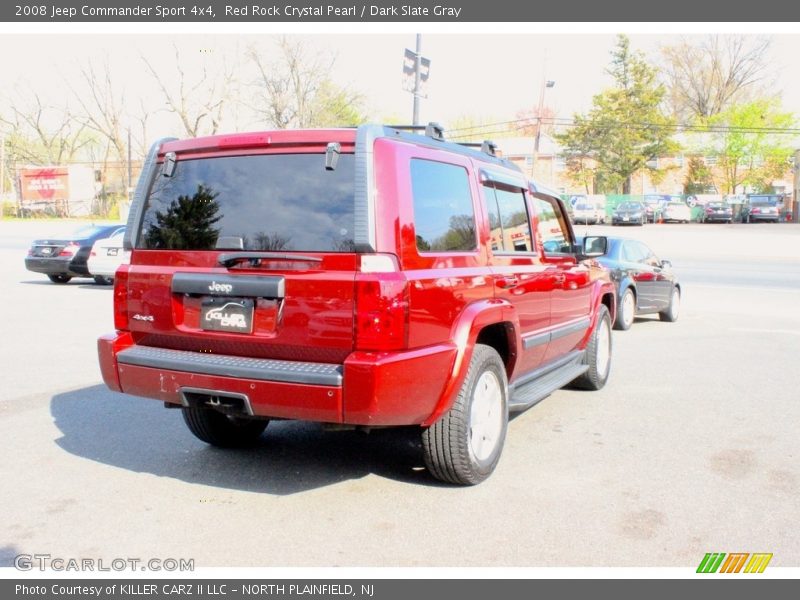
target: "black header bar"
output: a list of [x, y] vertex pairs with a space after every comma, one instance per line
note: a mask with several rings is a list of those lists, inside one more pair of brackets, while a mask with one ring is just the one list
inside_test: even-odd
[[517, 0], [419, 0], [415, 1], [367, 0], [276, 0], [272, 1], [212, 0], [165, 0], [158, 2], [110, 0], [60, 0], [56, 2], [19, 1], [0, 5], [0, 21], [17, 23], [30, 22], [195, 22], [199, 23], [222, 22], [258, 23], [272, 22], [347, 23], [372, 22], [432, 22], [455, 23], [496, 22], [676, 22], [734, 23], [770, 22], [783, 23], [800, 21], [800, 3], [788, 3], [783, 0], [761, 0], [757, 3], [733, 0], [723, 3], [707, 0], [673, 0], [669, 2], [643, 2], [639, 0], [570, 0], [566, 2], [539, 0], [524, 2]]

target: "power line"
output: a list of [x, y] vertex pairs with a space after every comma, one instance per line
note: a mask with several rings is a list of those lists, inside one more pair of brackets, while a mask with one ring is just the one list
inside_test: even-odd
[[[671, 131], [675, 133], [732, 133], [782, 135], [800, 135], [800, 128], [794, 127], [769, 127], [717, 125], [687, 125], [641, 122], [620, 121], [614, 122], [609, 121], [595, 126], [601, 130], [626, 129], [661, 131]], [[458, 135], [448, 135], [449, 139], [462, 139], [509, 133], [522, 129], [530, 125], [531, 118], [513, 120], [447, 130], [448, 134], [455, 132], [465, 132]], [[553, 125], [559, 127], [573, 127], [580, 126], [573, 118], [542, 118], [542, 125]], [[496, 129], [505, 125], [506, 129]]]

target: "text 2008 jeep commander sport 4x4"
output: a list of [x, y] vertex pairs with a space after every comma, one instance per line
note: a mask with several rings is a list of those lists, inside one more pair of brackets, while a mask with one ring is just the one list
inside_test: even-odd
[[98, 339], [101, 370], [106, 384], [116, 391], [158, 399], [181, 409], [188, 427], [199, 439], [217, 446], [243, 445], [260, 437], [270, 418], [370, 427], [419, 425], [427, 467], [436, 479], [463, 484], [476, 484], [492, 474], [501, 454], [510, 411], [524, 409], [565, 384], [599, 390], [608, 378], [611, 350], [610, 326], [617, 305], [608, 274], [590, 257], [604, 253], [606, 238], [589, 236], [578, 249], [561, 200], [527, 180], [514, 165], [495, 156], [493, 143], [476, 150], [444, 141], [440, 128], [432, 125], [423, 133], [369, 124], [356, 129], [275, 131], [156, 142], [148, 156], [137, 188], [124, 244], [132, 250], [130, 265], [121, 267], [114, 280], [115, 333]]

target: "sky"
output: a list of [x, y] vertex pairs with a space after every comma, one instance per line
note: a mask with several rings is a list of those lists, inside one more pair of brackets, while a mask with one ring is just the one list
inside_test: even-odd
[[[555, 86], [547, 90], [545, 104], [563, 118], [589, 109], [593, 95], [612, 82], [605, 72], [616, 37], [612, 31], [605, 33], [456, 33], [424, 32], [421, 53], [432, 61], [426, 99], [421, 100], [421, 121], [451, 122], [465, 115], [498, 121], [513, 118], [517, 112], [537, 105], [543, 77], [555, 81]], [[278, 37], [274, 34], [196, 34], [188, 33], [154, 34], [128, 33], [119, 35], [46, 33], [18, 35], [6, 32], [0, 36], [0, 51], [5, 58], [0, 73], [0, 95], [31, 87], [45, 98], [61, 98], [65, 87], [78, 81], [78, 68], [90, 58], [97, 61], [106, 57], [125, 84], [129, 101], [140, 95], [149, 100], [160, 97], [154, 81], [141, 60], [143, 55], [168, 78], [175, 68], [174, 44], [180, 51], [182, 66], [189, 71], [224, 57], [242, 57], [245, 49], [254, 43], [267, 51]], [[336, 82], [362, 94], [371, 119], [411, 123], [412, 95], [401, 88], [403, 50], [415, 46], [415, 33], [376, 33], [315, 33], [298, 35], [311, 50], [336, 59], [331, 74]], [[800, 52], [800, 34], [774, 34], [770, 60], [777, 76], [769, 85], [770, 92], [780, 91], [785, 109], [800, 115], [800, 81], [790, 67]], [[655, 58], [660, 47], [678, 42], [681, 34], [637, 34], [635, 26], [619, 27], [618, 31], [630, 33], [632, 48], [644, 51], [648, 57]], [[159, 137], [157, 130], [160, 116], [150, 128], [154, 137]]]

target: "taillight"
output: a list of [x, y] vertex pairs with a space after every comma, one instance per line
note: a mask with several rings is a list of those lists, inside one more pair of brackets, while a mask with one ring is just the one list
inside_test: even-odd
[[114, 289], [113, 293], [114, 319], [115, 329], [125, 331], [129, 329], [128, 306], [128, 265], [122, 264], [116, 271], [114, 278]]
[[759, 208], [753, 208], [751, 212], [754, 214], [759, 214], [761, 211], [761, 209]]
[[360, 270], [355, 279], [355, 349], [367, 351], [385, 351], [405, 349], [408, 343], [408, 283], [404, 274], [397, 271], [396, 260], [392, 255], [362, 255], [360, 262]]
[[78, 253], [80, 249], [80, 245], [74, 242], [70, 242], [60, 251], [59, 256], [62, 257], [71, 257]]

